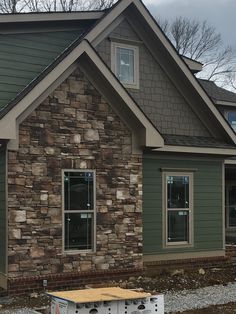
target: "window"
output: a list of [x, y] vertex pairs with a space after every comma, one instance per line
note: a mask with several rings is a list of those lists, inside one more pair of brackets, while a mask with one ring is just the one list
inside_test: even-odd
[[121, 82], [127, 87], [130, 88], [139, 88], [139, 51], [138, 47], [124, 44], [120, 44], [112, 42], [112, 50], [111, 59], [112, 69], [115, 74], [120, 81]]
[[73, 251], [77, 250], [81, 251], [94, 250], [94, 237], [95, 215], [95, 171], [63, 171], [64, 203], [64, 251]]
[[230, 111], [225, 111], [225, 113], [224, 113], [227, 120], [231, 126], [234, 130], [235, 132], [236, 130], [236, 110], [228, 110]]
[[166, 231], [166, 245], [186, 245], [191, 244], [192, 240], [192, 228], [191, 224], [192, 216], [192, 198], [193, 194], [192, 181], [192, 174], [172, 173], [164, 173], [165, 183], [165, 209]]
[[226, 189], [226, 224], [227, 222], [226, 227], [236, 227], [236, 185], [234, 184], [227, 184]]

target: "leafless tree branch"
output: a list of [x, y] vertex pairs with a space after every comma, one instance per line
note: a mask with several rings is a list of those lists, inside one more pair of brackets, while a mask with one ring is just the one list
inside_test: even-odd
[[161, 28], [168, 37], [179, 53], [204, 64], [203, 71], [199, 72], [199, 77], [212, 80], [218, 83], [222, 86], [230, 86], [235, 89], [236, 83], [235, 81], [236, 77], [236, 55], [230, 46], [226, 47], [223, 44], [221, 36], [214, 27], [208, 25], [206, 21], [202, 22], [183, 17], [177, 17], [171, 22], [167, 20], [157, 19]]

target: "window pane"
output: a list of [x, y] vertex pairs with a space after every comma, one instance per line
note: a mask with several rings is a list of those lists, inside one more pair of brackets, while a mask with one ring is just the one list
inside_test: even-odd
[[85, 250], [92, 249], [92, 226], [93, 214], [89, 213], [70, 213], [65, 215], [65, 250]]
[[236, 111], [229, 111], [228, 114], [228, 121], [233, 129], [236, 131]]
[[189, 208], [189, 176], [167, 176], [167, 195], [168, 199], [167, 200], [167, 204], [168, 208]]
[[64, 177], [64, 206], [65, 210], [93, 210], [94, 203], [93, 196], [94, 189], [93, 184], [93, 172], [65, 172]]
[[236, 186], [231, 186], [229, 189], [228, 200], [229, 204], [228, 202], [229, 219], [229, 226], [231, 227], [235, 227], [236, 225]]
[[132, 49], [116, 47], [116, 58], [117, 76], [121, 82], [132, 83], [134, 83], [134, 50]]
[[189, 240], [189, 211], [177, 211], [169, 210], [168, 213], [168, 242], [188, 242]]

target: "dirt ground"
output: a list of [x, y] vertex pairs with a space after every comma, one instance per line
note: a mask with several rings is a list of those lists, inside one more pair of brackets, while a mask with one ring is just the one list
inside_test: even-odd
[[[131, 276], [128, 280], [116, 282], [112, 281], [108, 283], [104, 284], [104, 286], [121, 286], [122, 288], [135, 289], [142, 289], [153, 294], [158, 293], [164, 293], [167, 291], [176, 291], [186, 289], [195, 289], [203, 287], [222, 284], [225, 285], [230, 282], [236, 282], [236, 264], [231, 264], [231, 265], [207, 269], [193, 269], [186, 271], [182, 269], [164, 270], [162, 272], [151, 277], [145, 276], [141, 276], [137, 278]], [[41, 309], [40, 312], [45, 313], [44, 309], [49, 307], [50, 299], [45, 294], [31, 293], [33, 294], [19, 297], [8, 297], [0, 298], [0, 313], [3, 311], [18, 308], [24, 308], [24, 307], [36, 309]], [[231, 303], [226, 305], [216, 306], [212, 306], [206, 309], [187, 311], [181, 313], [187, 314], [222, 313], [227, 314], [236, 312], [236, 299], [235, 303]], [[86, 287], [77, 287], [81, 289]]]

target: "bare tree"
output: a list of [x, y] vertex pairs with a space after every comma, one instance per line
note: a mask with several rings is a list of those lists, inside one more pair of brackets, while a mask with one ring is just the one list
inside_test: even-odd
[[93, 10], [100, 10], [108, 8], [112, 6], [117, 0], [0, 0], [0, 13], [9, 13], [32, 12], [47, 12], [60, 11]]
[[229, 86], [233, 87], [235, 83], [236, 63], [236, 57], [235, 53], [230, 46], [224, 46], [221, 36], [214, 27], [210, 26], [206, 21], [201, 22], [197, 20], [193, 20], [185, 17], [177, 17], [171, 22], [158, 18], [159, 25], [180, 54], [188, 57], [199, 62], [203, 63], [203, 71], [198, 74], [199, 77], [212, 80], [216, 82], [222, 87]]

